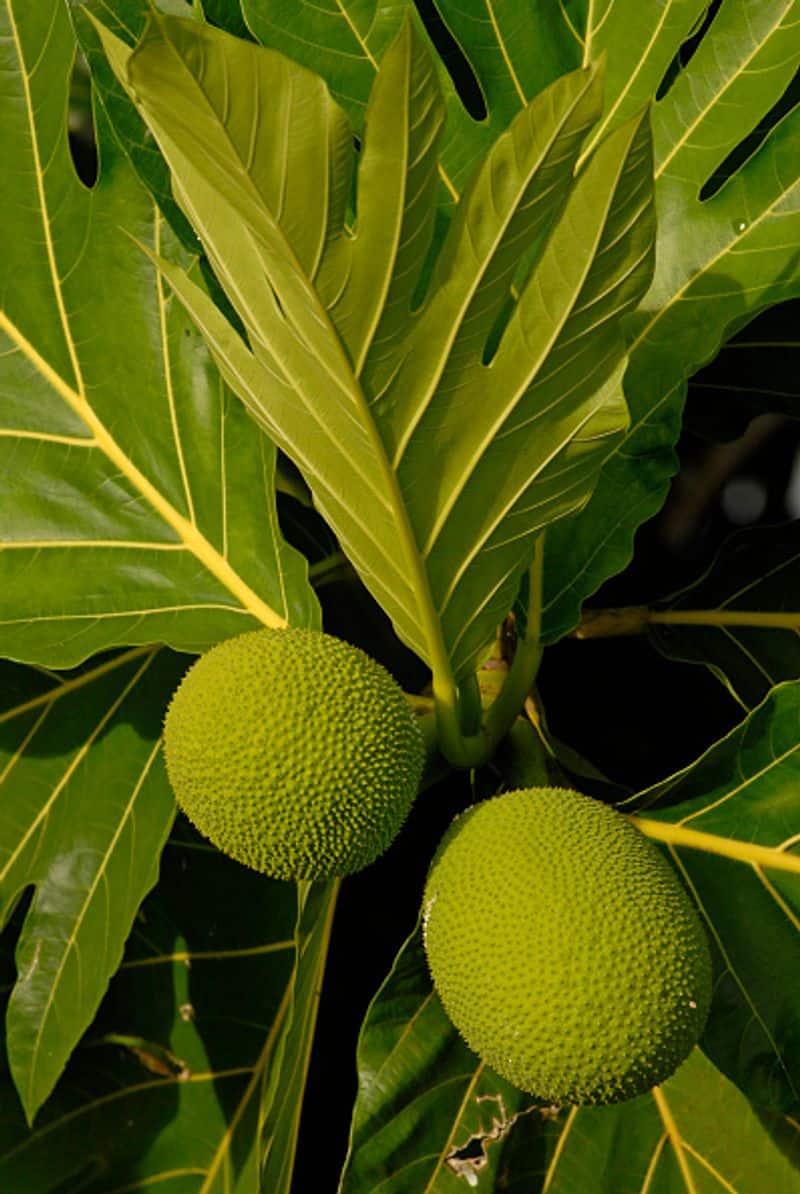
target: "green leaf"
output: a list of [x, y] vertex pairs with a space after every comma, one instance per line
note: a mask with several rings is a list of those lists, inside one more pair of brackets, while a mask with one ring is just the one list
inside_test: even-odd
[[57, 1189], [106, 1194], [112, 1190], [162, 1188], [176, 1194], [251, 1194], [259, 1187], [258, 1125], [261, 1101], [289, 1001], [294, 950], [295, 888], [242, 868], [202, 842], [180, 822], [164, 852], [160, 882], [137, 916], [122, 965], [96, 1018], [31, 1130], [25, 1126], [9, 1083], [0, 1085], [0, 1186], [9, 1191], [48, 1194]]
[[[637, 302], [649, 276], [652, 242], [647, 124], [640, 120], [620, 130], [605, 142], [579, 177], [504, 330], [497, 351], [487, 365], [480, 358], [522, 248], [535, 239], [548, 215], [535, 209], [560, 181], [563, 148], [553, 151], [559, 165], [551, 182], [549, 161], [536, 173], [535, 190], [523, 173], [508, 208], [494, 192], [514, 156], [518, 162], [530, 131], [547, 128], [546, 109], [567, 99], [567, 87], [585, 76], [570, 75], [524, 110], [493, 148], [460, 206], [443, 247], [433, 284], [439, 283], [410, 337], [412, 348], [380, 403], [392, 402], [393, 463], [406, 499], [456, 674], [464, 676], [515, 599], [520, 573], [532, 560], [534, 534], [583, 506], [596, 481], [596, 463], [623, 435], [628, 419], [620, 385], [626, 362], [617, 320]], [[425, 482], [437, 470], [437, 491], [431, 495]], [[575, 136], [566, 121], [565, 141]]]
[[12, 1075], [29, 1121], [49, 1095], [71, 1051], [91, 1021], [122, 956], [123, 947], [141, 901], [156, 881], [160, 853], [174, 817], [174, 803], [160, 755], [161, 717], [168, 698], [186, 665], [184, 659], [153, 648], [134, 648], [61, 680], [29, 671], [0, 714], [0, 914], [4, 923], [25, 889], [34, 888], [16, 948], [17, 977], [7, 1011], [7, 1052]]
[[[448, 112], [440, 167], [441, 200], [448, 205], [459, 198], [481, 156], [524, 104], [560, 75], [580, 65], [580, 46], [564, 12], [540, 14], [538, 10], [522, 11], [512, 0], [498, 3], [481, 0], [464, 10], [455, 4], [438, 2], [437, 7], [474, 71], [488, 109], [486, 120], [474, 120], [466, 111], [443, 61], [436, 54], [436, 69]], [[300, 0], [243, 0], [243, 9], [250, 28], [264, 45], [277, 49], [321, 75], [349, 117], [358, 136], [363, 128], [369, 93], [383, 57], [404, 19], [417, 12], [411, 0], [399, 0], [378, 4], [376, 0], [323, 0], [322, 5]], [[433, 47], [418, 18], [413, 24], [429, 49]]]
[[[636, 302], [649, 278], [652, 235], [647, 127], [639, 119], [606, 141], [574, 184], [571, 171], [598, 104], [597, 80], [590, 71], [568, 76], [524, 110], [487, 158], [453, 220], [425, 305], [412, 314], [408, 303], [424, 265], [431, 220], [419, 216], [414, 205], [431, 197], [439, 116], [425, 50], [407, 23], [387, 55], [370, 101], [372, 116], [359, 169], [356, 233], [348, 243], [341, 198], [350, 188], [347, 129], [318, 80], [272, 53], [183, 22], [155, 18], [134, 55], [105, 33], [106, 48], [150, 124], [172, 168], [177, 193], [247, 330], [252, 356], [199, 293], [168, 269], [168, 278], [197, 318], [232, 384], [281, 447], [296, 461], [362, 578], [391, 616], [402, 638], [432, 667], [439, 692], [466, 676], [512, 600], [539, 528], [585, 503], [596, 477], [596, 462], [627, 422], [618, 387], [625, 359], [617, 321]], [[296, 142], [275, 152], [258, 138], [255, 104], [268, 79], [275, 98], [294, 88]], [[489, 364], [483, 359], [523, 246], [553, 231]], [[302, 161], [308, 182], [289, 216], [274, 194]], [[297, 247], [295, 224], [322, 252], [304, 253]], [[227, 80], [235, 78], [240, 104], [226, 108]], [[475, 406], [475, 419], [462, 419], [464, 401]], [[326, 208], [317, 203], [322, 192], [333, 195]], [[445, 469], [434, 490], [430, 478]]]
[[[475, 0], [467, 5], [457, 0], [436, 0], [436, 7], [449, 31], [461, 47], [477, 79], [489, 119], [495, 126], [495, 133], [505, 127], [518, 110], [559, 76], [589, 61], [582, 52], [579, 16], [561, 3], [546, 7], [531, 6], [526, 10], [512, 0]], [[473, 142], [478, 139], [473, 131]]]
[[[676, 461], [673, 453], [685, 389], [683, 378], [710, 358], [720, 343], [762, 307], [797, 292], [787, 266], [779, 208], [791, 209], [791, 192], [797, 170], [762, 150], [761, 174], [784, 180], [785, 197], [761, 210], [761, 186], [750, 167], [751, 183], [739, 197], [728, 191], [729, 207], [696, 201], [701, 185], [724, 164], [726, 146], [733, 149], [759, 124], [795, 68], [791, 41], [796, 1], [725, 0], [687, 70], [678, 66], [679, 48], [706, 14], [704, 0], [666, 0], [655, 10], [631, 0], [538, 10], [499, 0], [466, 7], [454, 0], [439, 0], [437, 8], [474, 71], [489, 113], [484, 121], [474, 121], [465, 111], [440, 60], [436, 64], [448, 115], [442, 150], [443, 195], [448, 202], [460, 195], [478, 158], [526, 100], [558, 74], [607, 55], [605, 112], [585, 148], [659, 94], [655, 109], [665, 161], [670, 160], [659, 188], [661, 210], [671, 213], [662, 227], [657, 260], [668, 286], [656, 296], [665, 309], [677, 308], [700, 345], [691, 345], [685, 359], [671, 329], [658, 339], [675, 358], [680, 373], [675, 387], [665, 384], [669, 371], [645, 352], [641, 370], [625, 389], [634, 412], [628, 436], [609, 459], [592, 502], [582, 516], [564, 523], [549, 537], [545, 621], [546, 639], [553, 641], [575, 626], [583, 600], [630, 560], [635, 529], [661, 507]], [[322, 74], [360, 132], [369, 88], [380, 58], [410, 4], [338, 1], [319, 5], [272, 0], [250, 0], [245, 9], [250, 26], [261, 40]], [[750, 290], [748, 277], [737, 302], [723, 275], [730, 261], [747, 268], [756, 261], [765, 284]], [[694, 319], [694, 305], [717, 294], [728, 302], [715, 304], [722, 317], [720, 328]], [[737, 235], [724, 247], [725, 234], [747, 222], [751, 209], [760, 230], [758, 240]], [[690, 284], [697, 273], [703, 290], [694, 298]], [[749, 259], [739, 258], [740, 246], [753, 245]], [[653, 390], [652, 378], [663, 373], [665, 381]], [[764, 236], [777, 250], [765, 255]], [[690, 140], [683, 138], [684, 126], [695, 130]]]
[[32, 5], [3, 0], [0, 18], [10, 57], [2, 101], [8, 152], [18, 164], [7, 180], [4, 214], [10, 235], [0, 268], [4, 306], [1, 314], [3, 403], [0, 437], [0, 651], [11, 657], [66, 668], [109, 646], [160, 641], [191, 652], [257, 624], [308, 623], [318, 618], [303, 559], [286, 547], [278, 532], [273, 489], [274, 451], [228, 394], [184, 312], [131, 238], [131, 234], [188, 268], [192, 262], [179, 250], [150, 199], [132, 176], [98, 110], [101, 176], [91, 192], [79, 183], [70, 160], [64, 106], [75, 45], [65, 8], [58, 0]]
[[684, 877], [706, 921], [719, 963], [710, 1018], [701, 1044], [712, 1059], [752, 1099], [763, 1106], [795, 1115], [800, 1107], [800, 1005], [796, 996], [800, 985], [800, 819], [797, 796], [800, 781], [800, 682], [780, 684], [743, 722], [692, 765], [632, 800], [649, 811], [635, 821], [648, 835], [667, 844], [671, 858]]
[[290, 1194], [300, 1118], [337, 896], [341, 880], [325, 883], [301, 884], [298, 891], [298, 922], [295, 935], [296, 959], [290, 1003], [269, 1085], [264, 1097], [260, 1122], [261, 1157], [261, 1188], [275, 1194]]
[[[77, 39], [90, 67], [95, 104], [102, 108], [104, 119], [115, 134], [120, 147], [143, 185], [150, 191], [164, 217], [179, 240], [190, 253], [198, 253], [199, 244], [193, 230], [171, 195], [168, 167], [155, 148], [144, 124], [109, 66], [87, 13], [102, 17], [115, 34], [133, 46], [143, 31], [151, 6], [150, 0], [68, 0]], [[159, 10], [177, 15], [189, 16], [192, 10], [186, 0], [154, 0]]]
[[[489, 1190], [502, 1172], [510, 1176], [513, 1190], [536, 1190], [530, 1180], [544, 1172], [545, 1129], [556, 1117], [558, 1109], [538, 1108], [529, 1097], [498, 1077], [467, 1048], [447, 1017], [431, 986], [419, 926], [400, 951], [392, 970], [370, 1006], [361, 1031], [358, 1048], [359, 1088], [352, 1121], [350, 1147], [339, 1194], [449, 1194], [456, 1194], [467, 1183]], [[508, 1160], [513, 1150], [515, 1163], [512, 1170]]]
[[[714, 195], [701, 201], [700, 192], [706, 182], [782, 94], [796, 67], [797, 0], [725, 0], [689, 63], [652, 110], [659, 220], [655, 280], [629, 325], [630, 366], [624, 383], [632, 423], [624, 440], [610, 456], [588, 506], [576, 520], [553, 529], [547, 540], [545, 619], [549, 641], [573, 627], [582, 600], [629, 561], [635, 528], [660, 507], [676, 462], [672, 447], [678, 437], [687, 376], [714, 357], [723, 341], [766, 307], [800, 294], [791, 248], [800, 238], [800, 190], [795, 152], [800, 116], [796, 106]], [[607, 53], [623, 60], [622, 72], [631, 72], [627, 24]], [[661, 79], [647, 65], [636, 82], [654, 93]]]
[[702, 21], [708, 8], [707, 0], [666, 0], [655, 8], [640, 5], [634, 0], [602, 0], [596, 4], [584, 4], [582, 15], [573, 14], [576, 31], [579, 35], [583, 62], [589, 62], [607, 54], [607, 84], [605, 110], [587, 145], [587, 149], [655, 98], [669, 74], [681, 46]]
[[757, 1113], [736, 1088], [696, 1049], [672, 1078], [649, 1094], [616, 1106], [571, 1109], [540, 1194], [640, 1194], [645, 1190], [668, 1194], [760, 1194], [765, 1190], [788, 1191], [796, 1189], [800, 1167], [800, 1137], [787, 1121]]
[[649, 612], [647, 624], [649, 638], [666, 657], [707, 665], [746, 709], [753, 709], [778, 682], [800, 678], [800, 607], [800, 522], [786, 525], [745, 529], [730, 537], [702, 577]]
[[324, 0], [320, 5], [303, 0], [242, 0], [242, 9], [249, 27], [262, 44], [281, 52], [294, 61], [309, 68], [326, 80], [332, 94], [347, 113], [357, 133], [361, 131], [370, 90], [380, 61], [407, 14], [413, 7], [409, 0], [393, 0], [379, 5], [375, 0], [359, 3], [348, 0]]

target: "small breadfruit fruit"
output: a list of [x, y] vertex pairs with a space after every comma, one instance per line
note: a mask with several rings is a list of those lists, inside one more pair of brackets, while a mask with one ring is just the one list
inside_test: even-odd
[[468, 809], [448, 830], [432, 863], [425, 889], [423, 922], [426, 952], [434, 984], [448, 1015], [471, 1049], [504, 1078], [548, 1104], [599, 1104], [620, 1101], [645, 1092], [671, 1075], [692, 1049], [704, 1027], [711, 996], [711, 962], [707, 938], [694, 905], [669, 861], [626, 817], [597, 801], [573, 791], [546, 788], [511, 791]]
[[422, 733], [400, 687], [384, 668], [360, 650], [322, 632], [307, 629], [263, 630], [246, 633], [217, 644], [192, 665], [174, 694], [165, 719], [164, 742], [167, 772], [179, 806], [201, 833], [226, 854], [255, 869], [279, 879], [316, 879], [349, 874], [364, 868], [387, 849], [402, 826], [416, 794], [425, 758]]

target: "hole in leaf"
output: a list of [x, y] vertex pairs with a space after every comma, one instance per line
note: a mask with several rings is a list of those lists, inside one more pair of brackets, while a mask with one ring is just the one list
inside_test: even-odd
[[452, 80], [457, 93], [470, 116], [477, 121], [483, 121], [488, 114], [480, 83], [464, 53], [446, 25], [433, 0], [414, 0], [417, 10], [430, 39], [443, 62]]
[[687, 66], [709, 29], [721, 6], [722, 0], [712, 0], [685, 41], [681, 45], [677, 53], [667, 68], [657, 89], [655, 98], [658, 102], [665, 97], [680, 74]]
[[91, 91], [91, 78], [87, 62], [83, 54], [77, 53], [74, 61], [70, 82], [68, 108], [68, 140], [73, 163], [78, 177], [86, 187], [92, 188], [96, 182], [98, 170], [98, 155], [92, 114]]
[[798, 70], [779, 99], [752, 130], [731, 150], [700, 190], [699, 197], [701, 201], [711, 198], [748, 158], [752, 156], [767, 137], [769, 133], [800, 101], [800, 70]]

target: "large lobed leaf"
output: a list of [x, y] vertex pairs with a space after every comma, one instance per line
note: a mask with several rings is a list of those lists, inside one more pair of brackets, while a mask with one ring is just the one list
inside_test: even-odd
[[[710, 198], [700, 198], [705, 185], [781, 96], [797, 66], [798, 0], [724, 0], [694, 55], [653, 108], [656, 197], [659, 218], [655, 278], [629, 329], [630, 366], [624, 386], [631, 413], [631, 427], [606, 464], [593, 497], [577, 519], [549, 534], [545, 621], [549, 638], [559, 637], [575, 623], [581, 600], [629, 561], [635, 528], [660, 507], [676, 462], [671, 446], [677, 441], [688, 376], [714, 356], [725, 339], [765, 308], [800, 294], [794, 247], [800, 240], [800, 175], [795, 152], [800, 116], [796, 106], [777, 124], [760, 146]], [[592, 39], [593, 52], [604, 43], [621, 81], [627, 76], [636, 95], [657, 93], [665, 63], [679, 49], [681, 28], [665, 18], [682, 9], [690, 24], [703, 5], [664, 5], [647, 32], [639, 19], [616, 26], [615, 14], [642, 6], [612, 3], [603, 7], [604, 34]], [[646, 38], [638, 56], [628, 41], [628, 28], [638, 28]], [[615, 112], [623, 115], [629, 97], [620, 90]]]
[[49, 1095], [74, 1045], [88, 1026], [121, 959], [123, 947], [141, 900], [157, 880], [159, 856], [173, 819], [174, 805], [160, 754], [161, 715], [166, 701], [185, 667], [183, 658], [152, 648], [135, 648], [62, 679], [5, 664], [0, 732], [0, 922], [4, 923], [27, 887], [34, 887], [16, 947], [17, 976], [7, 1010], [7, 1055], [12, 1074], [29, 1120]]
[[8, 1055], [12, 1075], [29, 1120], [48, 1096], [75, 1044], [92, 1020], [121, 954], [139, 903], [157, 878], [159, 855], [175, 811], [159, 752], [161, 718], [187, 660], [149, 645], [160, 640], [192, 651], [257, 625], [315, 624], [319, 617], [303, 557], [288, 548], [278, 531], [273, 485], [276, 452], [228, 390], [186, 314], [131, 237], [136, 237], [192, 270], [192, 260], [182, 251], [116, 145], [101, 110], [97, 111], [100, 177], [91, 191], [78, 182], [70, 157], [64, 111], [76, 44], [62, 0], [32, 5], [3, 0], [3, 123], [15, 165], [4, 189], [6, 246], [2, 261], [2, 412], [0, 416], [0, 653], [63, 669], [116, 644], [142, 644], [66, 675], [6, 667], [16, 677], [0, 720], [3, 798], [0, 831], [0, 901], [5, 919], [21, 897], [27, 901], [17, 948], [18, 972], [7, 1011]]
[[[119, 77], [126, 81], [172, 168], [176, 192], [247, 331], [250, 352], [202, 293], [168, 265], [164, 271], [204, 331], [227, 376], [249, 408], [299, 466], [353, 562], [408, 644], [431, 666], [440, 692], [466, 677], [512, 599], [538, 530], [584, 504], [596, 480], [596, 465], [627, 424], [619, 385], [625, 362], [618, 317], [635, 305], [650, 276], [652, 232], [648, 133], [640, 117], [605, 141], [575, 182], [572, 173], [585, 134], [599, 111], [598, 80], [592, 71], [567, 76], [521, 112], [473, 179], [446, 236], [424, 304], [413, 308], [432, 232], [440, 106], [431, 64], [408, 23], [382, 63], [371, 97], [359, 169], [355, 234], [342, 226], [350, 165], [349, 132], [343, 115], [316, 79], [279, 56], [189, 22], [154, 18], [134, 55], [106, 32], [103, 41]], [[510, 315], [505, 302], [522, 247], [548, 237], [537, 266]], [[266, 135], [275, 113], [290, 115], [295, 137], [290, 144]], [[306, 182], [291, 204], [282, 197], [302, 170]], [[501, 317], [505, 325], [498, 347], [490, 341]], [[258, 107], [268, 81], [274, 103]]]
[[4, 1072], [0, 1078], [0, 1185], [5, 1190], [39, 1194], [68, 1189], [93, 1194], [154, 1187], [178, 1194], [254, 1194], [259, 1178], [258, 1131], [262, 1105], [289, 1005], [294, 953], [295, 888], [268, 880], [225, 858], [179, 824], [165, 849], [161, 880], [136, 917], [123, 961], [96, 1018], [31, 1130], [22, 1121], [16, 1093]]
[[800, 1108], [800, 1006], [797, 995], [800, 984], [800, 817], [797, 798], [800, 763], [800, 682], [786, 682], [775, 687], [767, 698], [737, 727], [692, 765], [634, 799], [644, 812], [637, 822], [649, 835], [664, 842], [702, 910], [719, 963], [710, 1018], [702, 1044], [715, 1063], [757, 1104], [795, 1116]]
[[[797, 0], [724, 0], [686, 67], [681, 47], [707, 16], [704, 0], [667, 0], [656, 9], [628, 0], [541, 10], [499, 0], [466, 6], [456, 0], [438, 0], [437, 8], [473, 70], [488, 111], [481, 122], [468, 116], [441, 61], [435, 62], [448, 116], [441, 148], [440, 197], [447, 205], [462, 194], [476, 163], [521, 107], [561, 73], [607, 56], [605, 112], [587, 141], [585, 151], [657, 96], [654, 108], [660, 223], [656, 273], [645, 320], [633, 329], [635, 369], [628, 374], [625, 391], [634, 416], [623, 442], [612, 442], [597, 492], [584, 512], [549, 535], [544, 627], [551, 641], [574, 626], [583, 599], [629, 561], [634, 530], [660, 507], [675, 463], [672, 446], [677, 438], [687, 376], [711, 359], [725, 339], [764, 308], [798, 294], [790, 247], [796, 242], [797, 174], [790, 147], [796, 138], [796, 112], [788, 102], [789, 114], [743, 166], [739, 147], [762, 139], [753, 135], [781, 95], [796, 67]], [[404, 0], [385, 6], [366, 0], [314, 5], [273, 0], [244, 0], [245, 19], [261, 41], [322, 74], [360, 133], [368, 95], [383, 54], [412, 4]], [[710, 199], [699, 199], [706, 183], [733, 170], [736, 152], [739, 163], [733, 179]], [[695, 318], [698, 303], [711, 317]]]
[[162, 641], [193, 652], [256, 624], [308, 623], [317, 617], [302, 558], [288, 549], [279, 534], [273, 496], [274, 447], [255, 430], [226, 390], [185, 314], [131, 237], [190, 266], [111, 138], [99, 111], [100, 175], [93, 191], [79, 183], [70, 160], [64, 108], [75, 46], [65, 6], [57, 0], [34, 5], [4, 0], [0, 12], [6, 59], [2, 103], [6, 150], [16, 163], [4, 188], [5, 249], [0, 264], [3, 411], [0, 417], [0, 649], [6, 656], [65, 668], [108, 646]]

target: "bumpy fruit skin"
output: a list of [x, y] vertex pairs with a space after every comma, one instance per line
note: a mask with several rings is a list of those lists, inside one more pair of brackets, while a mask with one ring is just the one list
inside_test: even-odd
[[422, 735], [399, 686], [385, 669], [360, 650], [320, 631], [263, 629], [222, 641], [194, 663], [178, 687], [166, 715], [164, 739], [167, 770], [178, 804], [200, 832], [225, 853], [255, 869], [279, 879], [317, 879], [358, 872], [386, 850], [403, 824], [416, 794], [425, 757]]
[[449, 1016], [471, 1048], [514, 1085], [550, 1104], [595, 1104], [616, 1102], [641, 1094], [671, 1075], [697, 1042], [708, 1013], [711, 991], [711, 961], [707, 940], [697, 912], [674, 870], [654, 845], [623, 816], [595, 800], [571, 791], [547, 788], [509, 792], [470, 809], [453, 823], [440, 846], [427, 879], [424, 909], [425, 944], [434, 985]]

